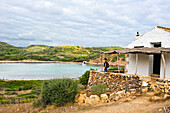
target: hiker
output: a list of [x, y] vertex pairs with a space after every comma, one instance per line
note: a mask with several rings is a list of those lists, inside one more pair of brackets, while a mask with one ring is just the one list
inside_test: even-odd
[[107, 72], [107, 70], [109, 67], [109, 63], [107, 62], [107, 58], [104, 58], [105, 62], [104, 63], [104, 72]]

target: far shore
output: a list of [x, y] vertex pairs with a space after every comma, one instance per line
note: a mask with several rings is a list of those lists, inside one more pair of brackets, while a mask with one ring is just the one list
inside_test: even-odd
[[[82, 64], [82, 62], [70, 62], [56, 61], [42, 61], [28, 60], [23, 60], [21, 61], [0, 61], [0, 63], [71, 63], [78, 64]], [[101, 65], [101, 63], [93, 63], [87, 62], [84, 64], [95, 65]]]
[[[2, 63], [70, 63], [79, 64], [83, 64], [83, 62], [71, 62], [57, 61], [43, 61], [29, 60], [22, 60], [18, 61], [0, 61], [0, 65]], [[103, 66], [103, 63], [99, 62], [101, 63], [91, 62], [85, 62], [85, 64], [94, 65]], [[109, 64], [112, 66], [116, 66], [118, 65], [113, 64]], [[125, 66], [120, 64], [120, 65], [118, 66], [123, 67]]]

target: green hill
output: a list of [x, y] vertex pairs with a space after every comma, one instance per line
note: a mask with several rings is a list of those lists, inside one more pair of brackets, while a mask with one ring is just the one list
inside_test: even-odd
[[0, 42], [0, 60], [32, 60], [49, 61], [69, 61], [80, 62], [85, 60], [87, 61], [101, 57], [100, 56], [100, 52], [103, 51], [108, 51], [116, 49], [120, 49], [122, 47], [116, 47], [118, 46], [112, 47], [90, 47], [72, 46], [60, 46], [52, 47], [44, 45], [33, 45], [26, 47], [16, 47], [11, 45], [4, 42]]

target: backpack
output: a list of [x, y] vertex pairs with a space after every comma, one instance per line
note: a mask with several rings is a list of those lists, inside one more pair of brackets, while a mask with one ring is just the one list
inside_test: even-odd
[[106, 62], [106, 67], [109, 68], [109, 64], [110, 63]]

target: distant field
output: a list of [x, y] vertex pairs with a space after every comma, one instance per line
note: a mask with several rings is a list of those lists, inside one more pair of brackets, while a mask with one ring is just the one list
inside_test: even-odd
[[26, 47], [16, 47], [11, 45], [4, 42], [0, 42], [0, 60], [8, 60], [12, 61], [25, 60], [30, 60], [49, 61], [70, 61], [77, 62], [88, 61], [96, 59], [100, 57], [100, 52], [103, 51], [108, 51], [122, 48], [117, 46], [113, 47], [90, 47], [72, 46], [59, 46], [53, 47], [42, 45], [33, 45]]
[[43, 82], [42, 80], [21, 80], [23, 81], [16, 80], [8, 81], [0, 80], [0, 104], [8, 104], [25, 103], [32, 102], [37, 98], [38, 98], [41, 92], [41, 89]]

